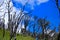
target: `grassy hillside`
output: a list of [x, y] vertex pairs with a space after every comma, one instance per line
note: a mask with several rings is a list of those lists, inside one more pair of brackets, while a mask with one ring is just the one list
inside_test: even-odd
[[[3, 32], [0, 28], [0, 40], [9, 40], [10, 38], [9, 33], [10, 32], [6, 30], [5, 33], [4, 39], [3, 36], [2, 37], [3, 33]], [[29, 36], [19, 35], [18, 35], [17, 36], [17, 40], [33, 40], [35, 39]]]

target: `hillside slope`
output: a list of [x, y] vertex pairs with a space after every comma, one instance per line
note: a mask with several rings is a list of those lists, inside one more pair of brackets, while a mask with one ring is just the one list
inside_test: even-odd
[[[10, 32], [6, 30], [5, 33], [4, 39], [3, 36], [2, 37], [3, 33], [3, 32], [0, 28], [0, 40], [9, 40], [10, 38], [9, 33]], [[20, 35], [17, 35], [17, 40], [33, 40], [35, 39], [29, 36], [26, 36], [22, 35], [18, 34]]]

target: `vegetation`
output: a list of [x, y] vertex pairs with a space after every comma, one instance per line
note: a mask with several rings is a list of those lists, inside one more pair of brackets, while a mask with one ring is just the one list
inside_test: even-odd
[[[59, 29], [59, 33], [56, 32], [55, 30], [56, 30], [56, 28], [53, 29], [53, 30], [50, 31], [50, 32], [48, 31], [48, 29], [51, 30], [49, 29], [50, 27], [49, 24], [51, 23], [44, 18], [39, 18], [35, 16], [34, 18], [32, 16], [30, 16], [31, 11], [32, 12], [32, 10], [29, 11], [28, 13], [24, 12], [24, 9], [26, 5], [28, 2], [26, 2], [26, 4], [23, 6], [22, 9], [20, 10], [21, 12], [20, 11], [18, 15], [16, 15], [16, 11], [13, 12], [13, 14], [11, 14], [12, 8], [13, 8], [13, 6], [12, 7], [10, 7], [10, 2], [12, 1], [10, 0], [6, 3], [6, 6], [8, 11], [7, 13], [8, 13], [8, 28], [9, 30], [5, 30], [5, 24], [4, 23], [5, 23], [5, 20], [4, 20], [5, 14], [3, 15], [3, 18], [1, 23], [0, 26], [2, 26], [0, 30], [0, 40], [35, 40], [36, 39], [36, 40], [42, 40], [43, 39], [43, 40], [60, 40], [59, 38], [60, 38], [60, 29]], [[16, 34], [17, 29], [20, 23], [22, 23], [22, 21], [24, 21], [24, 26], [26, 27], [20, 31], [23, 31], [22, 34]], [[31, 26], [33, 27], [33, 33], [30, 33], [29, 28], [28, 31], [26, 30], [27, 26], [30, 26], [31, 27]], [[58, 7], [58, 0], [56, 0], [56, 4], [59, 11], [60, 11], [60, 7]], [[36, 32], [35, 27], [37, 26], [38, 27], [38, 31]], [[41, 27], [42, 32], [41, 33], [38, 33], [39, 30], [40, 30]], [[30, 23], [30, 21], [35, 21], [33, 23], [32, 22]], [[32, 25], [29, 25], [29, 23]], [[60, 28], [60, 25], [59, 25], [59, 28]], [[48, 31], [49, 33], [46, 32]], [[32, 18], [33, 20], [31, 20]], [[26, 34], [28, 34], [27, 36]], [[1, 18], [0, 18], [1, 19]], [[1, 21], [1, 20], [0, 20]], [[21, 26], [22, 27], [22, 26]], [[54, 27], [54, 26], [53, 27]], [[15, 28], [14, 27], [15, 27]], [[53, 34], [53, 35], [52, 35]], [[26, 36], [25, 35], [26, 35]]]
[[[0, 40], [9, 40], [10, 38], [9, 34], [10, 36], [9, 31], [5, 30], [5, 35], [3, 39], [3, 32], [0, 28]], [[25, 36], [21, 34], [17, 34], [17, 40], [33, 40], [35, 39], [30, 36]], [[13, 37], [12, 39], [14, 40]]]

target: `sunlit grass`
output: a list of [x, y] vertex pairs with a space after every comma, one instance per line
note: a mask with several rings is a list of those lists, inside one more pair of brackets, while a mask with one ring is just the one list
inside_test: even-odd
[[[9, 31], [5, 30], [5, 35], [3, 39], [3, 32], [0, 28], [0, 40], [9, 40], [10, 38], [10, 36]], [[17, 36], [17, 40], [33, 40], [35, 39], [30, 36], [25, 36], [20, 34], [18, 35]]]

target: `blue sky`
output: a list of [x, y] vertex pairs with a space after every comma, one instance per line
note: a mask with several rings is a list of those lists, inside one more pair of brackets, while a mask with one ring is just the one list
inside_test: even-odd
[[[55, 0], [43, 0], [43, 1], [45, 1], [45, 2], [42, 2], [42, 0], [41, 1], [39, 0], [40, 2], [38, 3], [37, 2], [34, 2], [33, 4], [31, 4], [30, 5], [28, 4], [26, 5], [26, 7], [25, 7], [25, 11], [30, 11], [31, 10], [31, 8], [34, 8], [32, 9], [33, 11], [32, 11], [32, 14], [34, 16], [34, 15], [40, 18], [45, 18], [45, 17], [48, 17], [46, 19], [49, 20], [51, 24], [50, 24], [51, 25], [51, 29], [53, 29], [55, 25], [57, 28], [59, 23], [59, 12], [56, 6], [56, 4], [55, 4]], [[21, 3], [21, 2], [18, 2], [19, 0], [18, 1], [12, 0], [13, 4], [17, 8], [18, 11], [20, 8], [22, 8], [23, 4], [22, 4], [23, 2]], [[36, 1], [36, 0], [33, 0], [33, 1]], [[59, 4], [60, 5], [60, 3]], [[24, 1], [24, 0], [23, 0]], [[32, 0], [31, 0], [32, 1]], [[60, 1], [59, 2], [60, 2]]]

